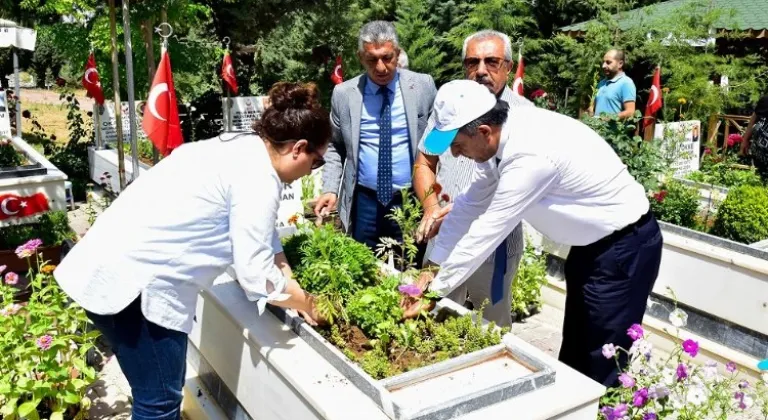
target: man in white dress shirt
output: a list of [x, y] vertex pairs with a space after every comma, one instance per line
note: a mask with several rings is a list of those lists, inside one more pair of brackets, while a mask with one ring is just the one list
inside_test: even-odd
[[[436, 276], [427, 272], [420, 280], [420, 285], [445, 296], [467, 279], [489, 256], [522, 219], [556, 242], [572, 246], [565, 268], [567, 295], [560, 360], [604, 385], [614, 385], [618, 372], [616, 363], [602, 356], [601, 347], [609, 342], [627, 349], [632, 344], [626, 330], [634, 324], [642, 322], [647, 300], [658, 274], [663, 240], [643, 188], [628, 172], [626, 167], [607, 143], [586, 125], [569, 117], [539, 108], [519, 107], [511, 110], [484, 87], [468, 79], [446, 83], [438, 92], [434, 105], [438, 123], [425, 140], [425, 149], [432, 154], [440, 154], [450, 148], [453, 154], [467, 157], [478, 163], [472, 183], [466, 192], [458, 197], [451, 211], [443, 223], [429, 261], [440, 266]], [[415, 316], [422, 309], [420, 301], [403, 302], [407, 316]]]

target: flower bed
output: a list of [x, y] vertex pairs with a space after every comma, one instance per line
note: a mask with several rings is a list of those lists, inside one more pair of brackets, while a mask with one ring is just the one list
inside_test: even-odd
[[26, 154], [19, 150], [17, 148], [10, 139], [0, 139], [0, 178], [8, 178], [37, 175], [45, 175], [48, 169], [41, 163], [36, 161]]
[[[50, 264], [58, 264], [61, 259], [61, 246], [67, 240], [74, 239], [75, 235], [68, 223], [67, 213], [63, 211], [55, 211], [42, 214], [35, 223], [14, 225], [0, 228], [0, 265], [4, 265], [9, 270], [24, 273], [30, 268], [25, 260], [17, 257], [25, 252], [24, 245], [29, 238], [40, 238], [41, 243], [37, 248], [37, 252], [32, 257], [36, 260], [38, 255], [42, 255]], [[31, 261], [36, 264], [40, 261]]]
[[[720, 366], [715, 362], [709, 362], [701, 366], [692, 362], [699, 352], [699, 343], [691, 339], [682, 340], [677, 337], [677, 344], [670, 355], [656, 354], [646, 333], [640, 325], [635, 324], [627, 332], [633, 343], [630, 349], [623, 349], [610, 344], [603, 346], [603, 356], [609, 359], [629, 360], [629, 364], [619, 377], [620, 385], [609, 390], [601, 401], [601, 418], [608, 420], [631, 419], [653, 420], [662, 419], [729, 419], [750, 409], [754, 412], [761, 412], [762, 416], [768, 416], [768, 388], [765, 378], [753, 384], [738, 378], [737, 366], [732, 361]], [[669, 316], [670, 323], [677, 328], [685, 327], [688, 315], [677, 307]]]
[[15, 301], [19, 276], [0, 266], [0, 274], [4, 274], [4, 280], [0, 286], [2, 301], [0, 312], [0, 354], [2, 358], [0, 365], [0, 413], [5, 419], [22, 418], [31, 419], [48, 418], [52, 420], [77, 419], [86, 418], [91, 402], [85, 391], [96, 379], [96, 370], [86, 363], [86, 356], [95, 346], [99, 332], [86, 330], [89, 322], [82, 308], [70, 301], [56, 283], [52, 275], [54, 266], [45, 261], [39, 251], [40, 240], [31, 240], [19, 250], [19, 258], [24, 259], [30, 268], [28, 288], [30, 292], [28, 302], [20, 304]]

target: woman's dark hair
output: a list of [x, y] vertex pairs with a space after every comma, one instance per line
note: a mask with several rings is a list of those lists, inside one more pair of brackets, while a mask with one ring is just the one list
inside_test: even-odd
[[482, 125], [495, 126], [502, 126], [506, 121], [508, 117], [509, 105], [505, 100], [498, 99], [496, 105], [489, 111], [483, 115], [462, 127], [460, 131], [470, 136], [474, 135], [478, 127]]
[[329, 113], [322, 108], [318, 100], [319, 92], [317, 86], [312, 83], [299, 83], [277, 82], [269, 92], [270, 105], [263, 114], [260, 120], [254, 123], [253, 128], [256, 133], [269, 142], [279, 148], [301, 139], [307, 140], [309, 151], [316, 150], [326, 145], [331, 137], [331, 129]]

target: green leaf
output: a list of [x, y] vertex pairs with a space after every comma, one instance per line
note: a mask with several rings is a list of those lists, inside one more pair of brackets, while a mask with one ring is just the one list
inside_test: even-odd
[[40, 417], [37, 411], [37, 407], [39, 403], [38, 401], [29, 401], [20, 405], [18, 409], [18, 413], [20, 417], [33, 417], [35, 416]]
[[3, 381], [4, 382], [0, 382], [0, 396], [4, 396], [10, 393], [12, 389], [11, 385], [9, 382]]
[[17, 386], [22, 389], [28, 390], [31, 389], [31, 385], [32, 383], [29, 378], [25, 377], [20, 377], [17, 382]]
[[67, 391], [64, 394], [64, 401], [68, 403], [69, 404], [77, 404], [80, 402], [80, 398], [77, 394]]
[[13, 398], [9, 400], [8, 400], [4, 406], [0, 409], [0, 414], [1, 414], [6, 417], [10, 416], [16, 412], [17, 406], [18, 398]]
[[64, 419], [63, 414], [64, 413], [63, 410], [61, 411], [57, 411], [52, 413], [50, 419], [48, 420], [62, 420]]
[[72, 379], [71, 384], [76, 388], [74, 389], [78, 391], [88, 386], [88, 382], [78, 378], [79, 379]]

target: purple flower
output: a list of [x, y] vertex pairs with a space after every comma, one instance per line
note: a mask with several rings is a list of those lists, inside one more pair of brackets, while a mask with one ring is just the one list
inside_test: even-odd
[[636, 382], [635, 381], [630, 375], [626, 373], [622, 373], [619, 377], [618, 379], [621, 383], [624, 388], [630, 388], [634, 387]]
[[644, 415], [642, 419], [645, 420], [657, 420], [658, 418], [656, 414], [652, 412], [649, 412]]
[[628, 336], [634, 341], [639, 340], [637, 339], [643, 338], [644, 334], [644, 330], [640, 324], [633, 324], [627, 331]]
[[749, 387], [749, 382], [745, 380], [741, 380], [743, 381], [739, 382], [738, 387], [742, 389], [745, 389]]
[[5, 276], [5, 283], [9, 285], [16, 285], [18, 282], [19, 278], [18, 274], [17, 274], [13, 272], [7, 272]]
[[626, 404], [622, 403], [617, 405], [616, 407], [604, 406], [601, 410], [601, 412], [606, 419], [607, 420], [619, 420], [626, 416], [628, 411]]
[[49, 335], [45, 335], [37, 339], [36, 343], [39, 348], [44, 351], [48, 350], [50, 347], [52, 343], [53, 338]]
[[699, 346], [697, 342], [691, 339], [687, 339], [682, 343], [682, 347], [685, 353], [686, 353], [692, 357], [696, 357], [696, 354], [697, 356], [699, 350]]
[[731, 373], [735, 372], [737, 369], [735, 362], [731, 361], [726, 364], [726, 370]]
[[634, 393], [633, 396], [633, 406], [638, 408], [642, 407], [647, 403], [648, 399], [648, 389], [646, 388], [642, 388]]
[[27, 258], [33, 255], [37, 250], [44, 243], [39, 239], [32, 239], [24, 244], [16, 248], [15, 252], [19, 259]]
[[401, 285], [397, 288], [401, 293], [415, 298], [421, 296], [422, 292], [421, 288], [415, 285], [411, 284], [404, 284], [406, 285]]
[[610, 359], [615, 357], [616, 351], [616, 347], [612, 344], [606, 344], [602, 346], [602, 354], [606, 359]]
[[687, 368], [683, 363], [680, 363], [677, 368], [676, 373], [676, 374], [678, 381], [680, 381], [688, 377], [688, 373]]

